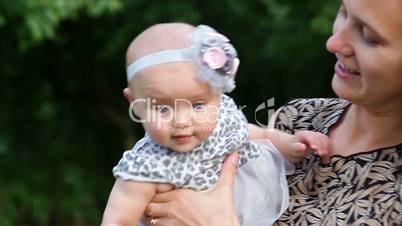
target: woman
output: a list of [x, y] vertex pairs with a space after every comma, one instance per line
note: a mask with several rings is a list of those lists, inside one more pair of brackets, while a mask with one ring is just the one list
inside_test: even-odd
[[[402, 0], [344, 0], [333, 25], [333, 35], [328, 39], [326, 47], [332, 53], [336, 55], [335, 74], [332, 80], [332, 88], [340, 99], [312, 99], [291, 101], [279, 110], [273, 122], [276, 128], [291, 133], [301, 130], [315, 130], [329, 135], [333, 143], [331, 160], [329, 164], [320, 164], [318, 156], [310, 155], [298, 165], [295, 173], [289, 177], [290, 205], [286, 213], [277, 221], [276, 225], [402, 225], [402, 219], [402, 13]], [[155, 196], [153, 203], [148, 206], [147, 212], [151, 216], [153, 225], [163, 226], [172, 225], [186, 225], [231, 226], [239, 224], [234, 212], [231, 196], [231, 187], [235, 173], [235, 167], [231, 160], [236, 159], [236, 155], [232, 155], [230, 160], [225, 162], [221, 179], [217, 186], [208, 192], [198, 193], [187, 190], [176, 190]]]

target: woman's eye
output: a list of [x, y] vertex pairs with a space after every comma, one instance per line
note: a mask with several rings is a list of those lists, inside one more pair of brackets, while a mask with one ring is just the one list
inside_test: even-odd
[[379, 44], [380, 43], [376, 40], [372, 38], [366, 37], [364, 37], [364, 39], [368, 44], [375, 45]]
[[380, 43], [377, 37], [374, 35], [370, 33], [365, 29], [363, 27], [362, 32], [362, 36], [365, 42], [367, 42], [369, 44], [375, 45]]
[[192, 105], [193, 109], [198, 110], [202, 109], [205, 105], [204, 103], [193, 103]]
[[343, 5], [339, 8], [338, 13], [338, 15], [344, 17], [348, 16], [347, 15], [345, 7]]

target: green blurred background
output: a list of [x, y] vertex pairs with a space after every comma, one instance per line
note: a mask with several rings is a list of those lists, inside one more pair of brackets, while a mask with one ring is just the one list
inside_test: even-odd
[[[287, 0], [78, 0], [0, 0], [0, 181], [0, 226], [88, 226], [99, 225], [107, 198], [114, 181], [111, 171], [125, 149], [129, 148], [143, 133], [141, 126], [130, 121], [128, 114], [128, 106], [121, 94], [126, 82], [124, 62], [125, 49], [131, 40], [142, 30], [154, 23], [176, 21], [210, 25], [230, 38], [237, 48], [241, 60], [236, 89], [231, 95], [239, 105], [247, 106], [244, 110], [250, 122], [255, 122], [254, 109], [269, 98], [275, 97], [275, 108], [294, 97], [331, 97], [330, 80], [333, 73], [334, 58], [325, 49], [325, 41], [331, 31], [331, 24], [337, 10], [337, 1], [307, 0], [301, 1]], [[267, 112], [261, 111], [257, 114], [258, 121], [267, 123]]]

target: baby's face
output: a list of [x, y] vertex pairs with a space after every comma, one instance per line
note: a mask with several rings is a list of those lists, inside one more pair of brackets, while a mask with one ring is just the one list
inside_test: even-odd
[[201, 83], [196, 79], [198, 71], [196, 67], [191, 62], [179, 62], [175, 63], [162, 64], [150, 67], [143, 70], [133, 79], [131, 86], [131, 91], [134, 96], [136, 113], [143, 121], [144, 128], [156, 143], [174, 150], [178, 152], [187, 152], [192, 150], [210, 135], [215, 128], [220, 98], [220, 93], [212, 91], [207, 83]]

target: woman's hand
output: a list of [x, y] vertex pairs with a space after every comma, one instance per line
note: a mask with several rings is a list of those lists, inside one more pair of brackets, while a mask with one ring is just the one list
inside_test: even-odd
[[148, 217], [146, 224], [150, 226], [236, 226], [240, 225], [237, 218], [233, 204], [233, 187], [236, 171], [236, 167], [238, 159], [238, 153], [232, 153], [227, 160], [223, 163], [220, 179], [214, 187], [206, 191], [198, 192], [188, 189], [177, 189], [168, 192], [156, 194], [147, 208], [145, 212]]

